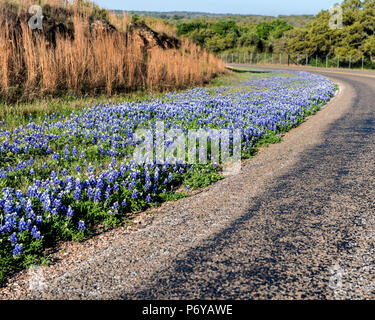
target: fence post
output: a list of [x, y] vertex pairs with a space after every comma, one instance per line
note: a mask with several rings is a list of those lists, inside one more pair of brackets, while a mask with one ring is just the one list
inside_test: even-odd
[[253, 64], [253, 53], [251, 53], [250, 60], [251, 60], [250, 64]]
[[338, 56], [338, 60], [337, 67], [338, 69], [340, 65], [340, 56]]
[[316, 54], [316, 69], [318, 66], [318, 56]]
[[280, 58], [279, 56], [280, 60], [280, 66], [282, 63], [282, 54], [280, 52]]
[[308, 55], [306, 53], [306, 66], [308, 66]]
[[328, 56], [326, 56], [326, 68], [328, 68]]

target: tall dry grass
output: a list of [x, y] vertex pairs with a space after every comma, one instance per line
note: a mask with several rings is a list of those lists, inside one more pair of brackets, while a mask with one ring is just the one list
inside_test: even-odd
[[3, 97], [20, 94], [27, 97], [41, 96], [47, 94], [57, 94], [68, 91], [72, 91], [78, 94], [104, 92], [110, 95], [117, 91], [129, 91], [142, 89], [159, 90], [166, 90], [201, 84], [208, 80], [215, 74], [225, 71], [224, 62], [184, 39], [180, 48], [164, 50], [160, 48], [146, 49], [136, 33], [127, 32], [128, 18], [125, 16], [117, 20], [120, 25], [116, 26], [120, 31], [111, 32], [100, 30], [93, 31], [88, 22], [87, 15], [79, 10], [73, 10], [74, 39], [58, 34], [55, 46], [48, 42], [43, 34], [30, 30], [27, 21], [21, 21], [16, 32], [9, 27], [6, 14], [0, 14], [0, 46], [0, 90]]

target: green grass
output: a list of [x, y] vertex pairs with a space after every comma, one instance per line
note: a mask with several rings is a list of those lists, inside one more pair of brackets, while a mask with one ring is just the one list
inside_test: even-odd
[[226, 68], [234, 72], [243, 73], [249, 73], [260, 74], [264, 74], [271, 73], [271, 71], [268, 71], [255, 68], [239, 67], [230, 67]]
[[83, 96], [67, 95], [59, 97], [46, 97], [40, 100], [26, 101], [22, 101], [11, 104], [3, 102], [0, 103], [0, 121], [5, 119], [7, 128], [13, 128], [28, 123], [30, 114], [35, 119], [54, 114], [67, 115], [74, 111], [79, 111], [91, 104], [114, 104], [126, 102], [146, 101], [152, 98], [158, 97], [163, 98], [163, 93], [155, 94], [144, 92], [133, 92], [135, 93], [121, 95], [117, 95], [110, 97], [104, 95], [92, 96]]

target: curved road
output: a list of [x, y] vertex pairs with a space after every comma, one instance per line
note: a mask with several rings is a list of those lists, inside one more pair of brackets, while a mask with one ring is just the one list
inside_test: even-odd
[[[328, 106], [299, 127], [286, 135], [282, 143], [261, 150], [257, 157], [245, 162], [241, 174], [219, 182], [193, 197], [164, 205], [151, 220], [146, 219], [144, 228], [131, 232], [126, 228], [112, 232], [83, 244], [73, 244], [67, 250], [72, 256], [40, 270], [35, 274], [22, 274], [2, 290], [2, 298], [105, 299], [352, 299], [375, 298], [375, 74], [354, 71], [348, 72], [318, 70], [340, 84], [340, 93]], [[36, 286], [29, 286], [36, 279], [40, 279]]]

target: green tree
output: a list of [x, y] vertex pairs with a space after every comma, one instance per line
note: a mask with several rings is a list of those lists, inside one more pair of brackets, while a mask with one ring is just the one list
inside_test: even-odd
[[271, 24], [266, 22], [261, 22], [263, 23], [259, 23], [256, 28], [256, 33], [259, 38], [263, 40], [267, 40], [269, 37], [272, 30], [273, 32], [273, 28]]
[[329, 11], [321, 11], [310, 25], [301, 29], [296, 29], [291, 32], [287, 32], [284, 36], [287, 40], [289, 52], [295, 55], [302, 54], [324, 57], [330, 55], [340, 56], [344, 60], [350, 60], [354, 62], [361, 60], [362, 56], [366, 55], [373, 58], [375, 49], [374, 37], [375, 29], [375, 0], [344, 0], [342, 4], [343, 12], [343, 28], [339, 30], [331, 29], [328, 23], [331, 17]]
[[207, 40], [212, 38], [215, 37], [216, 34], [211, 30], [207, 29], [195, 29], [194, 31], [190, 33], [189, 38], [201, 46], [204, 47]]
[[221, 36], [224, 37], [228, 34], [231, 33], [239, 37], [240, 33], [239, 34], [239, 29], [235, 21], [231, 20], [229, 21], [221, 21], [214, 23], [210, 26], [210, 29]]
[[182, 35], [186, 35], [194, 31], [203, 29], [207, 28], [207, 24], [206, 24], [202, 22], [189, 22], [187, 23], [182, 23], [177, 25], [177, 34], [181, 36]]
[[371, 60], [374, 60], [375, 56], [375, 35], [371, 35], [364, 43], [363, 46], [363, 50], [365, 54], [369, 56]]

